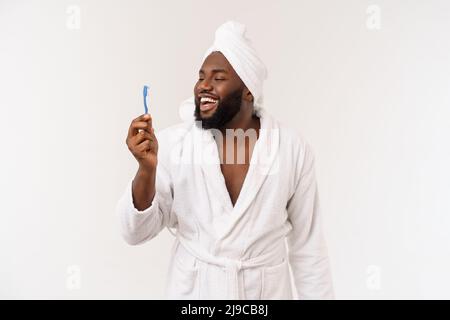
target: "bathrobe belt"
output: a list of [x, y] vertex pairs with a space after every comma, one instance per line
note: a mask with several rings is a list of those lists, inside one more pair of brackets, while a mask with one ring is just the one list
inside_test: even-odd
[[239, 272], [240, 270], [245, 269], [261, 267], [273, 261], [277, 256], [286, 258], [286, 253], [283, 241], [282, 243], [282, 249], [278, 247], [275, 249], [269, 252], [250, 259], [242, 260], [231, 259], [226, 257], [215, 256], [201, 249], [195, 248], [185, 239], [181, 235], [177, 234], [178, 240], [189, 253], [201, 261], [205, 263], [217, 266], [225, 269], [227, 280], [227, 285], [228, 299], [236, 300], [243, 299], [243, 294], [240, 289]]

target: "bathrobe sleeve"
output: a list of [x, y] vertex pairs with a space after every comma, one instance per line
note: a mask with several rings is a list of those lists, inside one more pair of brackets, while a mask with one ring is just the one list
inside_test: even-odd
[[300, 167], [300, 172], [297, 176], [295, 190], [288, 202], [287, 208], [289, 219], [292, 225], [292, 229], [287, 238], [289, 251], [289, 260], [293, 273], [294, 280], [299, 299], [333, 299], [334, 295], [331, 274], [327, 250], [325, 239], [322, 232], [321, 217], [316, 179], [314, 165], [314, 156], [311, 147], [305, 142], [303, 150], [298, 157], [297, 171]]
[[176, 223], [176, 218], [171, 212], [171, 208], [173, 200], [173, 188], [168, 170], [164, 166], [159, 160], [156, 172], [156, 192], [151, 205], [147, 208], [141, 211], [135, 208], [132, 193], [132, 179], [127, 186], [125, 192], [118, 202], [116, 211], [120, 222], [121, 233], [125, 241], [131, 245], [137, 245], [145, 242], [153, 238], [165, 227], [175, 227]]

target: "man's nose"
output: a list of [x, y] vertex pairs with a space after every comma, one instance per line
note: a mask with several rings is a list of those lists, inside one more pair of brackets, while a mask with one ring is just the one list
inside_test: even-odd
[[198, 89], [201, 91], [205, 90], [206, 91], [210, 91], [212, 89], [212, 85], [211, 84], [208, 80], [205, 79], [203, 80], [199, 83], [199, 85]]

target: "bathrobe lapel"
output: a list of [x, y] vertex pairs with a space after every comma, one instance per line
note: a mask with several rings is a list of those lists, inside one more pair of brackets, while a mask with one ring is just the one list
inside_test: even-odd
[[[220, 166], [220, 160], [217, 145], [211, 132], [207, 130], [203, 130], [195, 127], [196, 133], [195, 145], [193, 149], [199, 159], [203, 177], [209, 190], [209, 194], [221, 202], [224, 210], [222, 215], [218, 217], [214, 217], [215, 221], [215, 228], [219, 238], [224, 238], [232, 231], [235, 224], [240, 220], [255, 198], [268, 175], [275, 173], [278, 168], [279, 130], [277, 123], [272, 118], [264, 109], [258, 110], [261, 121], [260, 135], [254, 147], [249, 168], [239, 195], [234, 207], [233, 207]], [[201, 150], [197, 149], [201, 146]]]

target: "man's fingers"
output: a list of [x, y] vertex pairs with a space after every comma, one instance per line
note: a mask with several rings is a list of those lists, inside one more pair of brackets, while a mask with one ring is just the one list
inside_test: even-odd
[[134, 121], [131, 122], [147, 121], [149, 119], [151, 119], [151, 115], [146, 113], [143, 114], [138, 117], [132, 120]]
[[132, 120], [131, 124], [138, 122], [148, 122], [152, 118], [150, 114], [145, 114], [147, 113], [143, 114], [136, 118]]
[[135, 137], [135, 139], [134, 144], [137, 145], [141, 143], [142, 141], [147, 140], [153, 140], [154, 138], [154, 136], [146, 131], [142, 130], [144, 131], [139, 132]]
[[151, 144], [150, 140], [146, 140], [142, 142], [136, 147], [139, 152], [142, 152], [147, 151], [151, 149]]
[[151, 132], [152, 124], [152, 116], [151, 118], [150, 114], [148, 118], [144, 118], [144, 122], [145, 120], [148, 124], [148, 132]]
[[[138, 121], [136, 119], [132, 121], [132, 122], [129, 128], [128, 137], [130, 138], [138, 133], [140, 129], [146, 130], [147, 132], [151, 132], [151, 125], [152, 125], [151, 121], [151, 117], [148, 115], [149, 116], [145, 118]], [[143, 120], [146, 119], [148, 120]]]

